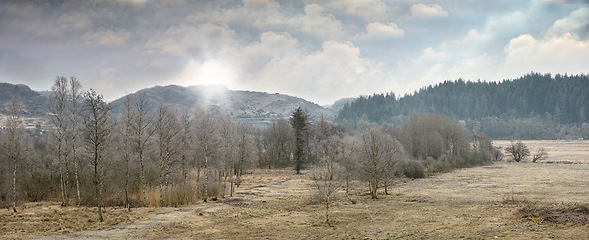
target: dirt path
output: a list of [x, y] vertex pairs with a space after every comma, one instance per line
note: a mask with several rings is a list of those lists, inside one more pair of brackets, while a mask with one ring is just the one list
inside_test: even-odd
[[232, 209], [236, 207], [251, 204], [264, 204], [277, 198], [290, 198], [293, 194], [302, 197], [305, 193], [305, 189], [309, 182], [304, 180], [304, 176], [298, 176], [291, 174], [283, 177], [269, 176], [262, 175], [250, 177], [254, 179], [246, 179], [246, 183], [235, 192], [234, 197], [215, 202], [209, 202], [185, 207], [175, 208], [159, 208], [152, 212], [141, 220], [130, 223], [120, 224], [102, 228], [97, 230], [83, 231], [69, 234], [48, 236], [39, 239], [150, 239], [173, 236], [178, 237], [178, 234], [196, 229], [203, 229], [199, 238], [204, 238], [207, 234], [215, 232], [215, 226], [219, 221], [220, 214], [232, 214]]

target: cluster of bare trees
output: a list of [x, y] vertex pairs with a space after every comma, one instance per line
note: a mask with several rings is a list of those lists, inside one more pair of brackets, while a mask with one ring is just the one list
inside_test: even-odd
[[384, 189], [384, 194], [389, 194], [388, 190], [395, 178], [402, 177], [423, 177], [429, 173], [448, 171], [454, 168], [467, 167], [483, 164], [492, 160], [499, 150], [492, 146], [490, 139], [481, 135], [470, 135], [466, 129], [459, 122], [440, 115], [430, 114], [413, 116], [401, 127], [389, 125], [378, 125], [365, 122], [359, 123], [358, 132], [337, 131], [338, 126], [322, 120], [312, 123], [309, 129], [313, 131], [311, 144], [315, 150], [311, 155], [316, 156], [318, 160], [313, 173], [314, 182], [326, 210], [326, 221], [329, 221], [329, 208], [332, 195], [342, 187], [347, 198], [354, 202], [348, 195], [351, 180], [364, 182], [371, 197], [376, 198], [383, 193], [380, 189]]
[[386, 195], [396, 176], [421, 177], [433, 172], [447, 171], [453, 168], [477, 165], [491, 160], [497, 153], [488, 137], [478, 135], [472, 136], [459, 122], [440, 115], [428, 114], [410, 117], [403, 126], [380, 125], [364, 122], [359, 123], [357, 132], [348, 132], [343, 126], [327, 121], [324, 117], [314, 118], [298, 108], [289, 119], [278, 119], [265, 128], [254, 128], [249, 124], [232, 121], [229, 117], [212, 113], [203, 109], [180, 109], [151, 102], [144, 94], [138, 93], [127, 96], [119, 114], [113, 116], [110, 106], [101, 95], [92, 90], [82, 92], [80, 83], [74, 78], [58, 77], [54, 82], [49, 103], [51, 128], [48, 134], [31, 136], [25, 134], [20, 117], [25, 110], [16, 97], [5, 109], [4, 130], [0, 132], [2, 152], [0, 195], [2, 204], [10, 203], [15, 212], [18, 201], [60, 200], [62, 205], [79, 204], [98, 206], [111, 205], [125, 206], [131, 211], [132, 206], [168, 206], [188, 204], [232, 195], [241, 182], [241, 177], [250, 167], [273, 168], [294, 167], [298, 172], [312, 166], [317, 189], [326, 207], [326, 216], [329, 220], [329, 205], [337, 189], [344, 188], [347, 198], [352, 181], [364, 181], [371, 196], [377, 198], [383, 188]]
[[162, 104], [153, 104], [144, 94], [128, 95], [123, 111], [116, 116], [111, 113], [111, 106], [105, 102], [102, 96], [93, 90], [82, 92], [80, 83], [74, 78], [57, 77], [52, 88], [49, 104], [50, 129], [46, 135], [27, 135], [24, 130], [21, 117], [25, 109], [16, 97], [5, 109], [4, 129], [0, 133], [2, 147], [0, 174], [3, 180], [0, 186], [1, 203], [6, 206], [9, 202], [15, 211], [18, 201], [60, 200], [63, 206], [74, 204], [94, 205], [100, 208], [104, 205], [125, 205], [130, 211], [132, 206], [164, 206], [186, 204], [232, 194], [241, 181], [241, 175], [254, 164], [256, 157], [260, 155], [255, 147], [260, 133], [249, 124], [232, 122], [228, 117], [213, 114], [205, 110], [176, 109]]

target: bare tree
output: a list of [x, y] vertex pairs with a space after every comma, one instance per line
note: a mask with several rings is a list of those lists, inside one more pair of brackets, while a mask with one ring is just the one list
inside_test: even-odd
[[111, 106], [104, 101], [102, 95], [98, 95], [94, 90], [91, 89], [84, 94], [84, 111], [83, 115], [85, 130], [85, 139], [90, 152], [92, 154], [91, 163], [94, 169], [94, 184], [97, 200], [97, 204], [99, 216], [99, 221], [103, 222], [102, 209], [102, 190], [103, 186], [102, 175], [102, 169], [103, 155], [108, 138], [111, 131], [109, 122], [111, 117], [109, 111], [111, 110]]
[[344, 175], [345, 185], [344, 185], [346, 197], [353, 203], [355, 203], [349, 196], [349, 184], [352, 179], [357, 175], [356, 173], [359, 168], [358, 165], [358, 161], [355, 161], [354, 157], [354, 153], [358, 151], [358, 139], [354, 136], [349, 135], [344, 137], [340, 141], [341, 146], [340, 150], [341, 152], [339, 155], [339, 161], [340, 165], [344, 167]]
[[50, 120], [54, 127], [54, 135], [57, 146], [57, 154], [60, 179], [60, 185], [62, 206], [67, 206], [67, 176], [66, 178], [67, 170], [65, 167], [66, 157], [67, 153], [65, 149], [65, 145], [67, 133], [67, 103], [69, 91], [68, 90], [68, 82], [66, 78], [62, 76], [58, 76], [55, 81], [52, 87], [51, 86], [52, 96], [49, 102]]
[[[215, 156], [218, 156], [219, 152], [219, 146], [221, 145], [221, 141], [219, 135], [218, 125], [217, 121], [212, 114], [207, 111], [198, 111], [195, 121], [195, 133], [198, 148], [197, 149], [197, 155], [203, 160], [202, 164], [204, 172], [205, 181], [204, 186], [204, 193], [203, 200], [207, 202], [209, 195], [209, 178], [211, 173], [209, 168]], [[199, 174], [200, 170], [198, 170]]]
[[530, 151], [526, 145], [523, 142], [519, 141], [515, 143], [511, 142], [510, 146], [509, 146], [505, 148], [505, 152], [511, 155], [516, 162], [519, 162], [524, 159], [528, 156], [530, 155]]
[[243, 173], [246, 166], [252, 162], [256, 154], [255, 151], [254, 140], [251, 134], [253, 130], [251, 124], [240, 122], [237, 126], [237, 149], [236, 159], [234, 163], [233, 171], [233, 175], [235, 179], [232, 179], [231, 196], [233, 196], [233, 190], [234, 192], [233, 184], [239, 187], [241, 183], [241, 177]]
[[326, 223], [329, 223], [329, 210], [332, 199], [332, 195], [337, 191], [341, 184], [340, 178], [341, 168], [337, 160], [338, 156], [341, 152], [340, 143], [337, 139], [331, 138], [326, 144], [325, 155], [321, 158], [318, 166], [314, 169], [313, 178], [316, 187], [325, 206], [325, 215]]
[[377, 198], [378, 189], [385, 180], [385, 178], [390, 177], [390, 173], [393, 169], [396, 160], [395, 155], [400, 149], [400, 144], [394, 144], [394, 139], [389, 135], [385, 134], [377, 128], [374, 127], [366, 130], [362, 133], [358, 152], [362, 173], [362, 177], [368, 182], [370, 193], [373, 198]]
[[8, 130], [8, 140], [7, 142], [8, 158], [12, 165], [12, 207], [14, 212], [17, 212], [16, 207], [16, 203], [17, 189], [16, 180], [18, 167], [18, 163], [22, 160], [24, 148], [23, 140], [22, 125], [22, 119], [21, 115], [24, 110], [24, 105], [16, 94], [8, 104], [7, 103], [6, 109], [7, 115], [6, 126]]
[[144, 156], [145, 151], [147, 147], [148, 141], [153, 132], [150, 128], [151, 120], [149, 113], [150, 113], [150, 109], [149, 102], [145, 93], [139, 93], [139, 95], [135, 102], [133, 106], [133, 114], [134, 120], [132, 126], [132, 133], [134, 140], [134, 147], [138, 156], [140, 164], [140, 180], [142, 187], [143, 206], [147, 206], [147, 200], [146, 195], [147, 187], [147, 183], [145, 179], [145, 174], [146, 166]]
[[181, 126], [176, 113], [167, 106], [160, 103], [156, 108], [154, 122], [153, 121], [154, 132], [158, 155], [159, 163], [159, 182], [160, 202], [160, 206], [164, 207], [166, 194], [170, 180], [169, 179], [172, 169], [172, 165], [175, 164], [177, 155], [179, 151], [179, 135], [181, 128]]
[[180, 139], [180, 156], [181, 172], [183, 180], [183, 185], [187, 185], [188, 176], [188, 172], [190, 164], [191, 156], [190, 152], [191, 146], [193, 142], [193, 138], [191, 128], [193, 123], [192, 122], [191, 113], [189, 109], [183, 108], [181, 111], [179, 119], [181, 124]]
[[272, 167], [283, 167], [291, 165], [290, 159], [291, 151], [292, 153], [293, 139], [294, 137], [292, 131], [288, 121], [284, 119], [279, 119], [272, 123], [269, 127], [264, 130], [263, 137], [263, 141], [264, 149], [268, 155], [268, 162], [261, 163], [262, 166], [266, 164], [269, 168]]
[[[235, 124], [229, 119], [225, 117], [221, 117], [219, 120], [219, 132], [222, 142], [222, 146], [223, 150], [221, 155], [222, 157], [222, 165], [223, 185], [222, 195], [221, 197], [225, 198], [226, 186], [229, 178], [232, 181], [233, 181], [233, 177], [235, 164], [235, 134], [236, 136], [235, 128]], [[230, 195], [232, 195], [233, 187], [233, 182], [231, 182], [230, 185]]]
[[129, 94], [125, 98], [125, 107], [121, 116], [122, 120], [123, 128], [122, 135], [123, 133], [123, 157], [125, 161], [125, 206], [130, 213], [131, 209], [131, 206], [129, 198], [129, 189], [130, 169], [131, 153], [132, 149], [131, 145], [132, 143], [131, 130], [134, 117], [132, 107], [132, 100]]
[[531, 161], [535, 163], [540, 160], [544, 160], [548, 158], [548, 154], [545, 148], [540, 148], [533, 156]]
[[81, 83], [74, 77], [70, 77], [70, 106], [71, 128], [71, 135], [72, 161], [74, 165], [74, 172], [76, 188], [77, 199], [77, 203], [80, 204], [80, 192], [79, 169], [79, 162], [76, 151], [77, 149], [76, 145], [77, 141], [78, 129], [78, 120], [79, 110], [78, 104], [80, 100], [81, 94]]

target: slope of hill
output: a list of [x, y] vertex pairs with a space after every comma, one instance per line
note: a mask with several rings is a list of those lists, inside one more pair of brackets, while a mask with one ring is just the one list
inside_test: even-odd
[[[316, 104], [300, 98], [281, 94], [271, 94], [262, 92], [229, 90], [225, 86], [215, 85], [184, 87], [175, 85], [158, 86], [141, 90], [136, 93], [130, 94], [130, 97], [134, 98], [141, 94], [145, 94], [152, 104], [164, 103], [171, 106], [180, 108], [184, 107], [192, 109], [200, 107], [208, 109], [216, 113], [226, 114], [234, 118], [240, 119], [263, 118], [279, 118], [288, 117], [296, 108], [300, 106], [305, 109], [313, 116], [318, 116], [323, 115], [330, 119], [334, 118], [335, 114], [328, 110]], [[125, 96], [112, 102], [114, 113], [118, 113], [124, 102]]]
[[21, 84], [0, 83], [0, 111], [4, 111], [4, 106], [16, 95], [19, 97], [20, 101], [24, 103], [26, 110], [26, 116], [44, 116], [47, 111], [47, 98], [32, 90], [28, 86]]

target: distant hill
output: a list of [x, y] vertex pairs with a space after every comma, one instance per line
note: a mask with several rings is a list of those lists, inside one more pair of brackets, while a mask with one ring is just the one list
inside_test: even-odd
[[446, 81], [433, 86], [424, 87], [413, 93], [400, 97], [392, 93], [382, 94], [377, 94], [367, 97], [361, 97], [342, 108], [338, 114], [337, 121], [353, 127], [358, 121], [363, 120], [380, 123], [390, 123], [399, 124], [403, 122], [405, 117], [415, 113], [436, 113], [446, 115], [459, 120], [465, 120], [473, 132], [481, 131], [492, 137], [499, 138], [553, 138], [559, 134], [574, 135], [558, 128], [558, 124], [568, 124], [571, 130], [580, 131], [574, 127], [587, 122], [589, 118], [589, 75], [557, 75], [532, 73], [516, 79], [498, 82], [472, 81], [465, 81], [461, 79], [454, 81]]
[[424, 87], [418, 91], [401, 97], [396, 96], [392, 93], [384, 94], [377, 94], [367, 97], [362, 97], [342, 108], [338, 115], [338, 119], [358, 120], [362, 119], [377, 122], [386, 122], [392, 117], [417, 113], [439, 113], [458, 119], [479, 119], [487, 117], [512, 118], [530, 117], [534, 115], [549, 116], [557, 122], [565, 124], [572, 123], [582, 123], [589, 119], [589, 75], [574, 75], [576, 76], [541, 74], [532, 73], [517, 79], [498, 82], [465, 81], [460, 79], [455, 81], [446, 81], [433, 86]]
[[336, 101], [330, 106], [328, 106], [328, 109], [333, 112], [337, 114], [342, 109], [347, 105], [358, 99], [359, 98], [350, 97], [352, 98], [346, 98], [340, 99]]
[[36, 116], [44, 116], [47, 111], [47, 97], [44, 96], [35, 91], [31, 90], [28, 86], [21, 84], [0, 83], [0, 111], [4, 112], [4, 106], [12, 100], [13, 96], [17, 95], [19, 97], [20, 101], [24, 103], [26, 110], [26, 115], [31, 117]]
[[[216, 113], [227, 114], [235, 119], [253, 122], [271, 119], [288, 117], [299, 106], [308, 111], [313, 118], [323, 115], [328, 119], [335, 119], [335, 113], [312, 102], [296, 97], [276, 93], [272, 94], [263, 92], [245, 91], [236, 91], [230, 90], [224, 86], [216, 85], [184, 87], [173, 85], [159, 86], [144, 89], [129, 95], [133, 97], [140, 93], [145, 93], [149, 100], [154, 106], [161, 102], [174, 107], [194, 109], [199, 107], [208, 109]], [[18, 95], [20, 99], [25, 105], [28, 117], [45, 117], [48, 111], [47, 104], [51, 91], [41, 91], [37, 92], [22, 84], [0, 83], [0, 111], [4, 111], [4, 104], [8, 103], [14, 95]], [[119, 112], [125, 97], [121, 97], [111, 103], [114, 115]]]
[[[129, 96], [136, 97], [140, 94], [145, 94], [154, 106], [160, 102], [171, 106], [180, 108], [184, 107], [192, 109], [202, 107], [210, 110], [216, 113], [226, 114], [237, 119], [249, 119], [256, 118], [260, 119], [271, 118], [281, 118], [288, 117], [299, 106], [306, 110], [313, 116], [317, 117], [323, 115], [330, 119], [334, 119], [335, 115], [334, 113], [312, 102], [296, 97], [276, 93], [272, 94], [262, 92], [229, 90], [225, 86], [213, 85], [185, 87], [174, 85], [167, 86], [158, 86], [141, 90]], [[125, 96], [112, 102], [113, 112], [118, 113], [123, 105]]]

